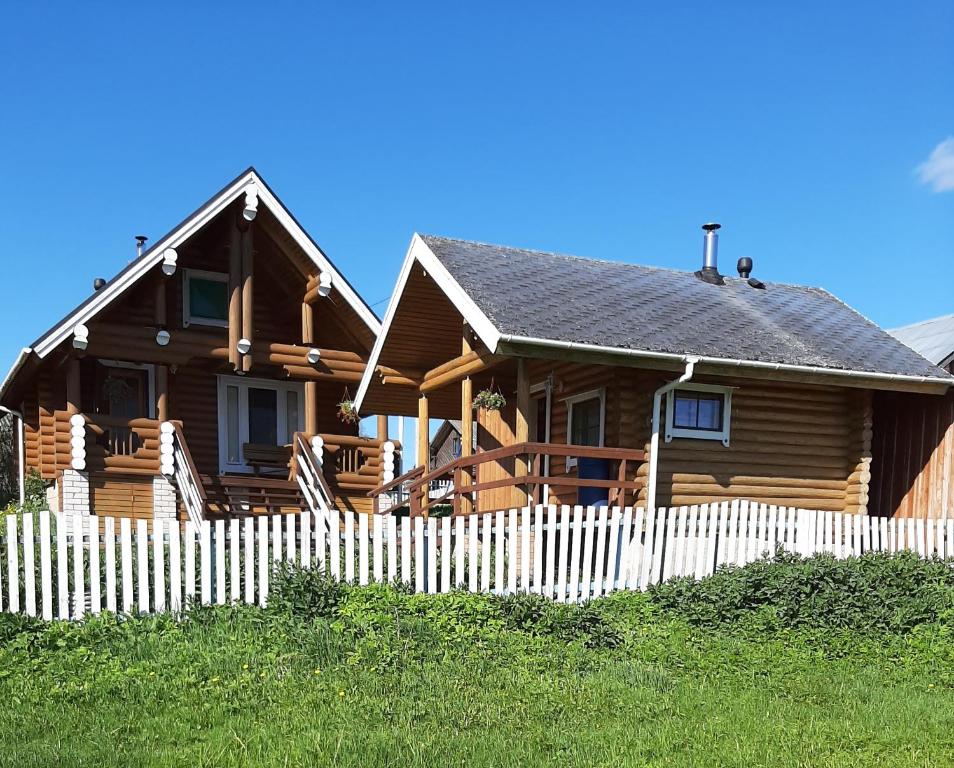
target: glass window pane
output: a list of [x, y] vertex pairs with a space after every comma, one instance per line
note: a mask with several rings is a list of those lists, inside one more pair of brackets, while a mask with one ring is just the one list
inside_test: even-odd
[[248, 406], [249, 442], [254, 444], [277, 445], [277, 392], [272, 389], [264, 389], [248, 387]]
[[227, 459], [229, 463], [237, 463], [240, 461], [239, 442], [239, 392], [237, 386], [227, 386], [227, 412], [226, 416], [227, 442]]
[[600, 442], [600, 422], [601, 402], [599, 398], [593, 398], [573, 404], [571, 432], [572, 443], [576, 445], [599, 446]]
[[189, 287], [189, 307], [190, 315], [194, 317], [227, 321], [228, 317], [228, 291], [226, 282], [195, 277], [190, 277], [188, 281]]
[[285, 437], [286, 441], [290, 442], [294, 436], [295, 432], [299, 431], [299, 415], [298, 392], [294, 390], [288, 390], [286, 393], [286, 432]]
[[694, 428], [696, 424], [697, 414], [697, 400], [693, 398], [677, 394], [675, 398], [674, 411], [674, 422], [675, 426], [683, 428]]
[[721, 430], [722, 426], [721, 409], [721, 399], [707, 397], [699, 399], [698, 414], [698, 426], [700, 429], [717, 430]]

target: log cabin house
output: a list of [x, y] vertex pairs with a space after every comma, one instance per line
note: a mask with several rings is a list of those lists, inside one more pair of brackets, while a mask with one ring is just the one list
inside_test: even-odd
[[97, 280], [92, 295], [21, 353], [0, 387], [0, 405], [20, 416], [21, 469], [36, 469], [50, 485], [49, 500], [53, 510], [133, 517], [206, 517], [303, 509], [320, 502], [358, 510], [369, 509], [368, 491], [382, 482], [384, 436], [360, 438], [357, 424], [339, 420], [336, 405], [356, 389], [379, 328], [379, 320], [253, 168], [241, 174], [107, 282]]
[[[751, 259], [739, 259], [739, 277], [720, 275], [717, 259], [718, 225], [706, 225], [701, 269], [682, 271], [595, 260], [431, 236], [414, 235], [355, 402], [364, 411], [418, 417], [417, 468], [372, 492], [379, 510], [407, 501], [413, 513], [452, 501], [456, 511], [488, 511], [540, 502], [656, 506], [691, 505], [743, 498], [763, 503], [856, 513], [885, 509], [871, 494], [882, 492], [885, 469], [872, 470], [873, 438], [881, 423], [890, 424], [890, 397], [901, 395], [928, 404], [939, 404], [954, 379], [822, 289], [761, 281], [751, 277]], [[428, 471], [427, 423], [433, 418], [461, 420], [463, 457]], [[426, 492], [440, 479], [451, 481], [446, 495]]]

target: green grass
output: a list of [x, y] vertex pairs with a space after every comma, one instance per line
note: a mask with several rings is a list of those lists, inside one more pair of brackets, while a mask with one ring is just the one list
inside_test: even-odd
[[202, 609], [180, 623], [168, 617], [97, 618], [80, 625], [32, 623], [13, 619], [0, 623], [0, 765], [382, 766], [525, 765], [580, 766], [933, 766], [954, 764], [954, 636], [947, 616], [894, 633], [777, 625], [760, 609], [716, 628], [686, 621], [658, 595], [621, 594], [600, 602], [596, 610], [553, 609], [527, 619], [540, 605], [468, 595], [412, 596], [376, 585], [321, 598], [323, 616], [301, 620], [275, 609], [240, 608]]

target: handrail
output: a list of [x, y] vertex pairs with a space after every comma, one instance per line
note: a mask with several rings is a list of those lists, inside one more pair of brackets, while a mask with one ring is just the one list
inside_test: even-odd
[[188, 466], [189, 472], [197, 487], [196, 489], [200, 498], [204, 503], [207, 499], [206, 494], [200, 479], [199, 473], [185, 438], [181, 421], [176, 420], [171, 422], [174, 428], [174, 433], [176, 441]]
[[[295, 471], [294, 476], [312, 512], [319, 520], [323, 520], [327, 531], [331, 531], [331, 509], [334, 502], [334, 496], [324, 476], [322, 469], [315, 460], [311, 447], [306, 441], [304, 433], [298, 433], [294, 434], [292, 464]], [[305, 472], [297, 471], [300, 466]]]
[[458, 458], [430, 472], [416, 481], [417, 487], [459, 467], [474, 467], [480, 464], [526, 454], [546, 454], [552, 456], [566, 456], [592, 458], [621, 459], [636, 461], [644, 460], [646, 454], [643, 450], [586, 446], [562, 445], [533, 442], [523, 442]]
[[[460, 496], [498, 488], [525, 486], [529, 498], [531, 494], [530, 487], [535, 486], [534, 494], [538, 494], [541, 486], [588, 488], [602, 488], [618, 493], [618, 498], [640, 487], [637, 481], [627, 480], [626, 470], [628, 462], [644, 461], [646, 451], [634, 449], [565, 445], [534, 442], [522, 442], [456, 459], [429, 472], [421, 472], [415, 480], [404, 476], [393, 482], [408, 480], [406, 487], [410, 502], [411, 514], [422, 513], [426, 515], [432, 506], [454, 496], [454, 514], [460, 513]], [[619, 461], [618, 477], [614, 480], [592, 479], [544, 475], [540, 470], [540, 456], [571, 456], [581, 458], [596, 458]], [[512, 476], [484, 482], [474, 482], [479, 466], [496, 461], [527, 455], [528, 459], [523, 475], [514, 472]], [[449, 475], [453, 478], [449, 488], [445, 492], [434, 498], [422, 498], [424, 487], [429, 488], [432, 481]], [[463, 468], [469, 469], [470, 482], [463, 483]], [[375, 494], [375, 511], [377, 511], [377, 496]]]
[[373, 489], [367, 493], [367, 497], [372, 497], [388, 491], [402, 484], [412, 478], [423, 474], [424, 466], [418, 466], [398, 477]]

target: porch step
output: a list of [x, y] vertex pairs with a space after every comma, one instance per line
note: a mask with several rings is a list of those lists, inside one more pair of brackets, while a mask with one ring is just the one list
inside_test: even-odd
[[264, 514], [268, 515], [294, 513], [308, 510], [307, 505], [296, 482], [280, 478], [233, 475], [214, 476], [202, 475], [200, 477], [207, 498], [206, 515], [209, 519], [224, 517]]

